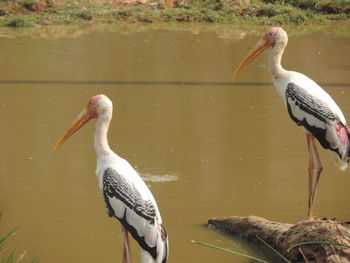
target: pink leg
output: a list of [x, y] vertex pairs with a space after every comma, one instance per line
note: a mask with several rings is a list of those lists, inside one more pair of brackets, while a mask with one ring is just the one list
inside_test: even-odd
[[121, 227], [122, 233], [123, 251], [123, 263], [132, 263], [130, 250], [130, 246], [128, 234], [128, 232], [123, 226]]
[[317, 188], [317, 187], [320, 177], [321, 171], [322, 173], [323, 168], [319, 155], [316, 143], [315, 142], [314, 137], [312, 137], [313, 149], [316, 157], [317, 163], [317, 171], [315, 181], [313, 185], [312, 194], [312, 202], [313, 204], [315, 199]]
[[309, 133], [306, 134], [308, 152], [309, 154], [309, 163], [308, 172], [309, 176], [308, 189], [308, 219], [309, 221], [313, 221], [313, 201], [312, 197], [313, 189], [313, 178], [314, 166], [312, 154], [312, 145], [313, 135]]

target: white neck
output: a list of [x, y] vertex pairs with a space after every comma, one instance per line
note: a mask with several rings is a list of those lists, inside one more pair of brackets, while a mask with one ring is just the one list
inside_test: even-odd
[[276, 44], [271, 50], [269, 54], [268, 66], [269, 68], [270, 73], [273, 79], [275, 80], [281, 77], [281, 76], [287, 71], [282, 68], [281, 61], [282, 57], [285, 47], [282, 43], [276, 43]]
[[109, 126], [111, 119], [111, 114], [108, 114], [108, 112], [104, 112], [106, 113], [102, 115], [97, 118], [97, 119], [94, 138], [94, 146], [96, 153], [98, 157], [102, 157], [104, 156], [106, 157], [111, 154], [112, 151], [109, 146], [108, 143], [107, 135]]

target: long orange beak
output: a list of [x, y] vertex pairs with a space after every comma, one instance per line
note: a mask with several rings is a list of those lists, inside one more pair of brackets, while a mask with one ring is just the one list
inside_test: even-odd
[[56, 152], [65, 141], [78, 130], [85, 124], [94, 117], [88, 110], [87, 108], [86, 108], [82, 110], [82, 111], [77, 117], [75, 121], [72, 124], [67, 130], [63, 136], [58, 140], [53, 150], [53, 152]]
[[231, 81], [233, 82], [236, 78], [239, 72], [241, 72], [243, 68], [247, 65], [264, 51], [271, 46], [272, 46], [272, 43], [268, 40], [267, 35], [264, 35], [258, 42], [254, 48], [250, 51], [246, 57], [239, 65], [233, 74], [232, 77]]

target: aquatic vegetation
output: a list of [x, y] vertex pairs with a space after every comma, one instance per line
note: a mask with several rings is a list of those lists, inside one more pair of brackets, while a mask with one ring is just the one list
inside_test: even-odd
[[210, 244], [202, 242], [200, 242], [192, 240], [191, 242], [199, 245], [215, 249], [225, 252], [229, 253], [243, 257], [244, 257], [253, 261], [255, 261], [265, 263], [270, 263], [270, 262], [254, 257], [240, 252], [225, 248], [224, 248]]
[[[192, 239], [191, 243], [192, 242], [199, 245], [215, 249], [225, 252], [243, 257], [251, 260], [254, 261], [265, 263], [271, 263], [267, 261], [259, 258], [258, 258], [236, 251], [230, 249], [224, 248], [210, 244], [201, 242], [193, 241]], [[259, 241], [276, 255], [277, 257], [285, 262], [289, 263], [293, 263], [290, 261], [279, 252], [270, 245], [265, 241], [258, 236], [256, 236]]]
[[[7, 263], [18, 262], [22, 261], [25, 256], [26, 256], [26, 252], [24, 252], [20, 255], [16, 257], [15, 255], [16, 249], [12, 249], [12, 251], [10, 252], [8, 252], [8, 247], [6, 247], [6, 241], [18, 230], [20, 226], [17, 226], [10, 231], [3, 235], [0, 235], [0, 263]], [[34, 263], [38, 263], [39, 261], [38, 259], [34, 259], [30, 262]], [[0, 219], [2, 218], [3, 212], [1, 209], [0, 214]]]
[[[265, 263], [269, 263], [269, 262], [249, 255], [229, 249], [202, 242], [194, 241], [192, 240], [191, 242], [199, 245], [215, 249], [236, 255], [247, 258], [253, 261], [261, 262]], [[342, 246], [348, 248], [350, 248], [350, 246], [344, 244], [336, 243], [338, 242], [322, 241], [310, 241], [308, 242], [304, 242], [296, 244], [287, 249], [287, 253], [288, 252], [292, 249], [307, 245], [315, 245], [324, 244], [336, 246]], [[285, 257], [278, 251], [265, 241], [258, 236], [256, 236], [259, 241], [270, 250], [280, 259], [285, 262], [289, 263], [293, 263]]]
[[311, 245], [324, 244], [336, 246], [347, 247], [345, 248], [350, 248], [350, 246], [345, 244], [337, 243], [339, 242], [325, 241], [310, 241], [308, 242], [303, 242], [295, 244], [289, 248], [288, 248], [287, 252], [288, 252], [293, 249], [299, 247], [307, 245]]

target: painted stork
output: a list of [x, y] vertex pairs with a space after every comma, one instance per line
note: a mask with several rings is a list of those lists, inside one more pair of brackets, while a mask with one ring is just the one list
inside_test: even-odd
[[169, 249], [167, 233], [162, 225], [162, 221], [157, 204], [152, 194], [144, 182], [138, 174], [127, 161], [116, 154], [110, 149], [107, 139], [107, 134], [112, 115], [113, 106], [111, 101], [106, 95], [97, 95], [89, 99], [87, 105], [61, 138], [57, 142], [53, 150], [55, 153], [63, 143], [80, 128], [90, 120], [96, 117], [97, 121], [94, 138], [94, 146], [97, 156], [97, 162], [96, 175], [98, 179], [99, 187], [102, 192], [108, 212], [109, 216], [117, 218], [122, 226], [123, 254], [123, 263], [131, 263], [130, 247], [129, 243], [128, 232], [136, 240], [141, 248], [141, 263], [166, 263]]
[[[309, 156], [308, 179], [308, 220], [313, 221], [313, 208], [317, 187], [323, 167], [319, 155], [315, 141], [315, 137], [323, 148], [331, 150], [340, 169], [344, 171], [347, 167], [349, 159], [349, 149], [350, 131], [346, 124], [343, 113], [328, 93], [312, 80], [306, 76], [300, 73], [283, 69], [281, 65], [282, 56], [288, 41], [288, 37], [285, 31], [279, 27], [272, 27], [268, 31], [258, 42], [255, 47], [249, 52], [247, 56], [240, 64], [232, 76], [232, 81], [236, 78], [237, 74], [248, 64], [265, 50], [271, 47], [268, 62], [268, 67], [274, 84], [278, 93], [282, 98], [292, 120], [298, 125], [303, 127], [306, 132], [307, 147]], [[315, 156], [317, 164], [316, 176], [314, 176], [314, 169], [313, 152]]]

